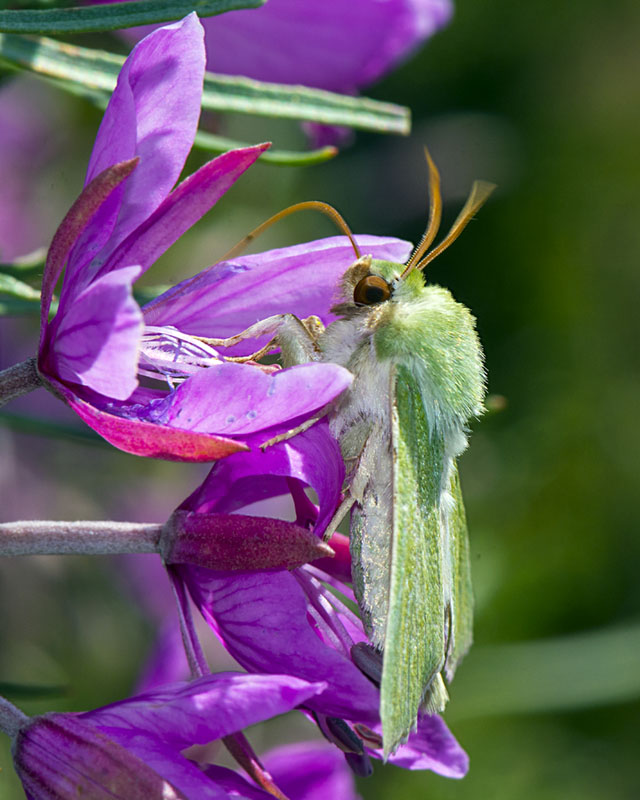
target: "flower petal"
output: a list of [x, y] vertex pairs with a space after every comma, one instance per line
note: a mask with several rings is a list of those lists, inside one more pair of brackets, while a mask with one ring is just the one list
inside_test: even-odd
[[40, 343], [40, 357], [42, 358], [48, 326], [47, 321], [54, 289], [67, 259], [79, 236], [94, 220], [99, 211], [113, 193], [138, 165], [138, 158], [111, 165], [98, 175], [82, 192], [65, 216], [54, 236], [47, 255], [42, 284], [41, 330]]
[[149, 404], [144, 417], [163, 425], [198, 432], [207, 432], [227, 436], [247, 436], [298, 418], [307, 418], [338, 396], [351, 383], [352, 375], [346, 369], [334, 364], [307, 364], [269, 374], [246, 364], [227, 363], [205, 369], [193, 375], [164, 399]]
[[119, 269], [91, 283], [58, 318], [51, 327], [52, 342], [47, 361], [47, 369], [64, 381], [83, 385], [107, 397], [123, 401], [130, 396], [138, 384], [137, 373], [139, 347], [144, 325], [141, 311], [132, 295], [132, 285], [141, 272], [138, 266]]
[[[221, 338], [236, 334], [256, 321], [275, 314], [292, 313], [301, 318], [316, 314], [326, 324], [335, 319], [329, 312], [339, 280], [355, 259], [354, 252], [345, 236], [337, 236], [257, 254], [237, 257], [231, 261], [218, 263], [174, 287], [143, 307], [147, 325], [172, 325], [186, 333]], [[360, 235], [356, 239], [363, 253], [369, 253], [378, 258], [404, 263], [412, 249], [411, 243], [391, 238]], [[226, 355], [251, 353], [267, 341], [267, 337], [257, 340], [250, 340], [225, 351]]]
[[261, 760], [279, 787], [290, 800], [361, 800], [356, 790], [353, 774], [347, 764], [341, 751], [325, 742], [301, 742], [276, 748], [261, 756]]
[[[326, 421], [320, 421], [311, 428], [289, 440], [267, 448], [265, 452], [238, 453], [232, 458], [221, 462], [214, 467], [199, 488], [181, 504], [180, 509], [203, 513], [229, 513], [266, 498], [289, 494], [291, 490], [290, 480], [294, 479], [314, 490], [318, 496], [319, 508], [315, 529], [316, 535], [321, 535], [338, 505], [344, 474], [344, 467], [337, 442], [331, 435]], [[306, 524], [306, 520], [298, 520], [298, 524]]]
[[249, 449], [244, 443], [222, 437], [165, 427], [148, 422], [124, 418], [100, 409], [71, 392], [67, 387], [57, 381], [49, 379], [54, 392], [63, 398], [85, 423], [110, 443], [123, 451], [141, 456], [177, 461], [201, 462], [214, 461], [235, 453]]
[[308, 617], [306, 599], [293, 573], [285, 572], [235, 575], [196, 568], [180, 567], [178, 572], [184, 580], [196, 605], [229, 652], [244, 668], [252, 672], [284, 672], [314, 681], [325, 680], [329, 686], [320, 696], [308, 698], [306, 706], [331, 716], [355, 718], [371, 722], [378, 720], [379, 691], [354, 665], [347, 655], [326, 644], [314, 631]]
[[85, 719], [129, 749], [139, 735], [151, 735], [177, 751], [195, 744], [204, 744], [293, 709], [326, 689], [323, 682], [309, 682], [287, 675], [248, 675], [230, 672], [221, 672], [186, 683], [168, 685], [81, 715]]
[[144, 271], [185, 232], [200, 219], [270, 145], [261, 144], [255, 146], [226, 152], [206, 164], [186, 179], [172, 192], [165, 199], [149, 218], [142, 223], [114, 252], [107, 266], [111, 270], [124, 264], [139, 263]]
[[[135, 155], [140, 155], [141, 163], [135, 179], [125, 189], [119, 202], [99, 216], [92, 229], [91, 256], [109, 240], [101, 256], [101, 261], [161, 204], [177, 180], [192, 146], [199, 118], [205, 63], [202, 26], [194, 12], [181, 21], [155, 30], [135, 47], [125, 62], [96, 138], [87, 173], [87, 181], [107, 166]], [[79, 260], [86, 264], [85, 248], [77, 249]]]
[[[467, 773], [469, 766], [469, 758], [448, 729], [445, 723], [439, 716], [423, 714], [419, 716], [416, 731], [411, 734], [406, 744], [402, 745], [388, 758], [389, 762], [397, 766], [412, 770], [422, 770], [427, 769], [446, 777], [461, 778]], [[382, 751], [370, 751], [381, 759]], [[381, 728], [373, 727], [380, 732]]]
[[[349, 93], [374, 81], [408, 54], [418, 43], [432, 34], [449, 20], [452, 9], [450, 0], [387, 0], [383, 2], [368, 0], [329, 0], [301, 3], [297, 0], [270, 0], [265, 7], [249, 11], [237, 11], [205, 21], [208, 67], [211, 71], [243, 75], [262, 80], [319, 87], [334, 91]], [[269, 47], [257, 46], [264, 41], [269, 41]]]

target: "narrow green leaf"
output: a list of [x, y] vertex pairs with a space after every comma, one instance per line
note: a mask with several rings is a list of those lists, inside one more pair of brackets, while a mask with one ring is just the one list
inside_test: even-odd
[[21, 684], [12, 682], [0, 681], [0, 694], [4, 696], [16, 699], [33, 699], [57, 697], [65, 695], [68, 691], [67, 687], [54, 685]]
[[54, 421], [40, 419], [20, 414], [4, 412], [0, 413], [0, 424], [16, 432], [30, 434], [49, 438], [70, 440], [78, 443], [101, 446], [105, 445], [105, 441], [90, 429], [78, 426], [60, 423]]
[[15, 259], [14, 261], [4, 263], [0, 263], [0, 273], [3, 273], [24, 279], [41, 274], [44, 268], [47, 253], [46, 248], [42, 248]]
[[5, 295], [25, 301], [40, 303], [40, 291], [32, 287], [20, 280], [10, 275], [0, 273], [0, 295]]
[[0, 31], [7, 33], [54, 35], [99, 32], [172, 21], [183, 17], [192, 11], [196, 11], [201, 17], [211, 16], [234, 10], [260, 7], [266, 0], [134, 0], [127, 2], [68, 8], [11, 10], [0, 11]]
[[[275, 164], [283, 166], [307, 166], [325, 162], [338, 154], [338, 149], [332, 146], [327, 146], [310, 151], [267, 150], [259, 157], [262, 162]], [[199, 130], [195, 139], [194, 146], [209, 152], [221, 153], [233, 149], [246, 147], [250, 144], [215, 135]]]
[[[202, 105], [207, 109], [291, 119], [370, 130], [383, 133], [408, 134], [410, 127], [409, 110], [404, 107], [360, 97], [351, 97], [315, 89], [255, 81], [247, 78], [206, 73]], [[0, 58], [12, 66], [31, 71], [43, 77], [54, 80], [63, 88], [75, 93], [85, 93], [98, 102], [102, 93], [112, 92], [124, 58], [104, 51], [80, 47], [45, 38], [32, 38], [0, 33]]]
[[447, 719], [503, 714], [565, 711], [640, 699], [640, 624], [600, 630], [574, 636], [473, 649], [461, 668], [451, 692], [452, 698], [447, 714]]
[[134, 297], [140, 306], [142, 306], [150, 302], [171, 288], [171, 285], [167, 284], [168, 285], [134, 286]]
[[408, 134], [410, 129], [409, 110], [405, 107], [361, 97], [353, 97], [305, 87], [255, 81], [248, 78], [205, 73], [202, 107], [207, 109], [293, 119], [331, 125], [340, 125], [385, 133]]

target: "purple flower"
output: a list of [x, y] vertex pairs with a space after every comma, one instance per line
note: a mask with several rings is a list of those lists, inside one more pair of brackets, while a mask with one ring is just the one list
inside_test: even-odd
[[452, 13], [452, 0], [351, 0], [347, 4], [341, 0], [308, 0], [304, 4], [294, 0], [271, 0], [259, 9], [232, 12], [204, 21], [208, 70], [229, 74], [239, 74], [261, 80], [310, 86], [345, 93], [353, 93], [377, 80], [404, 59], [420, 44], [448, 22]]
[[[378, 691], [382, 657], [369, 644], [360, 618], [354, 613], [355, 600], [351, 588], [343, 582], [348, 572], [346, 547], [337, 547], [338, 564], [333, 569], [330, 558], [290, 571], [231, 573], [181, 565], [176, 571], [187, 588], [195, 604], [231, 655], [248, 671], [287, 673], [302, 679], [326, 684], [326, 689], [304, 703], [326, 737], [348, 753], [349, 764], [360, 774], [369, 773], [368, 757], [383, 758]], [[326, 423], [321, 423], [291, 440], [271, 447], [263, 454], [237, 454], [215, 465], [204, 484], [180, 508], [206, 514], [237, 512], [257, 500], [287, 495], [293, 505], [296, 524], [311, 527], [321, 536], [340, 500], [343, 467]], [[429, 769], [449, 777], [463, 777], [469, 764], [466, 756], [439, 716], [422, 714], [418, 719], [417, 730], [388, 758], [392, 763], [410, 769]], [[315, 491], [319, 502], [317, 508], [306, 496], [308, 487]]]
[[[338, 365], [311, 365], [277, 373], [243, 364], [225, 363], [205, 344], [180, 335], [171, 319], [170, 341], [177, 339], [186, 355], [177, 369], [157, 345], [158, 329], [147, 330], [142, 312], [132, 297], [132, 283], [209, 208], [260, 155], [266, 144], [228, 152], [205, 165], [171, 192], [193, 142], [199, 116], [204, 68], [203, 32], [196, 15], [191, 15], [182, 22], [156, 30], [136, 46], [124, 65], [99, 131], [89, 165], [85, 188], [56, 233], [49, 252], [43, 280], [42, 329], [38, 365], [41, 375], [84, 421], [117, 447], [140, 455], [199, 461], [216, 459], [247, 448], [246, 439], [260, 431], [310, 416], [346, 388], [352, 376]], [[47, 320], [54, 286], [66, 264], [58, 312], [51, 321]], [[138, 374], [162, 379], [162, 389], [149, 389], [139, 385]]]
[[[54, 713], [31, 719], [18, 730], [14, 742], [14, 763], [28, 798], [34, 800], [75, 798], [79, 796], [133, 800], [160, 798], [180, 800], [219, 800], [237, 796], [266, 800], [271, 796], [233, 771], [219, 766], [198, 765], [183, 753], [194, 745], [204, 745], [233, 734], [246, 727], [291, 710], [322, 690], [323, 684], [313, 684], [287, 676], [219, 673], [187, 683], [169, 685], [93, 711], [78, 714]], [[289, 771], [279, 763], [278, 769], [286, 777]]]
[[[453, 10], [452, 0], [351, 0], [347, 3], [342, 0], [270, 0], [260, 8], [235, 11], [203, 20], [208, 70], [223, 74], [240, 75], [259, 80], [290, 84], [299, 84], [346, 94], [356, 94], [407, 59], [420, 45], [450, 21]], [[330, 144], [344, 136], [344, 129], [316, 124], [306, 124], [317, 145]], [[127, 35], [137, 38], [145, 28], [127, 30]]]
[[347, 768], [340, 752], [323, 742], [303, 742], [273, 749], [261, 757], [262, 762], [284, 794], [291, 800], [360, 800], [360, 796], [356, 793], [352, 771]]

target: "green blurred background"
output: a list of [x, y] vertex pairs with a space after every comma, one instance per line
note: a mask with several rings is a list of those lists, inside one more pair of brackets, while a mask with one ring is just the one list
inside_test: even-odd
[[[418, 239], [426, 221], [426, 171], [421, 147], [427, 143], [442, 173], [446, 224], [453, 220], [474, 177], [495, 181], [500, 187], [460, 240], [429, 268], [429, 276], [474, 310], [486, 352], [494, 410], [477, 424], [461, 468], [471, 534], [477, 610], [476, 642], [455, 680], [446, 720], [471, 757], [471, 771], [462, 782], [377, 765], [374, 777], [358, 784], [363, 798], [587, 800], [639, 798], [640, 692], [640, 539], [637, 528], [640, 379], [638, 371], [640, 215], [640, 5], [634, 0], [547, 0], [522, 4], [501, 0], [457, 0], [455, 20], [418, 55], [367, 94], [411, 106], [415, 124], [409, 140], [362, 135], [332, 163], [303, 170], [256, 166], [149, 277], [154, 284], [180, 279], [215, 261], [239, 236], [282, 207], [302, 199], [323, 199], [337, 206], [356, 231]], [[105, 560], [40, 558], [0, 564], [0, 679], [66, 686], [62, 698], [20, 701], [27, 712], [97, 706], [127, 694], [152, 640], [152, 625], [132, 599], [123, 571]], [[142, 462], [96, 443], [37, 439], [0, 426], [2, 517], [163, 519], [203, 475], [202, 467]], [[46, 100], [68, 139], [45, 170], [33, 204], [48, 215], [49, 234], [77, 191], [100, 114], [48, 88]], [[302, 136], [293, 126], [237, 119], [226, 123], [226, 131], [253, 142], [273, 135], [281, 146], [302, 146]], [[299, 216], [268, 232], [259, 247], [286, 244], [333, 233], [322, 219]], [[2, 360], [32, 352], [36, 325], [26, 319], [2, 328]], [[21, 798], [3, 745], [0, 755], [0, 798]], [[49, 403], [51, 415], [80, 430], [73, 415]], [[31, 412], [46, 400], [39, 396], [6, 410]], [[277, 733], [293, 739], [293, 721], [278, 722]], [[26, 87], [41, 99], [40, 87]]]

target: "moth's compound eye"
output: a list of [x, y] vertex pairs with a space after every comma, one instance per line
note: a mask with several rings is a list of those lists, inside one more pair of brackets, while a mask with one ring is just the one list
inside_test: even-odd
[[382, 277], [374, 275], [368, 275], [359, 281], [354, 290], [354, 302], [358, 305], [374, 305], [385, 301], [389, 299], [391, 295], [391, 287]]

